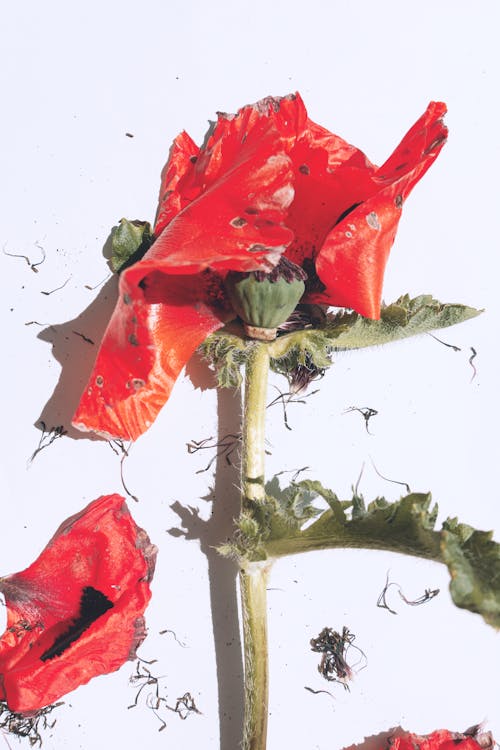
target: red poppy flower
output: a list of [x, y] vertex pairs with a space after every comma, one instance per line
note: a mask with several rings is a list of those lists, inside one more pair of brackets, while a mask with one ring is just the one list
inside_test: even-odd
[[64, 522], [36, 561], [22, 572], [0, 579], [0, 591], [4, 594], [8, 611], [6, 630], [0, 640], [0, 700], [6, 701], [11, 711], [22, 713], [33, 712], [52, 703], [68, 692], [89, 681], [92, 677], [116, 670], [128, 659], [134, 659], [136, 650], [146, 635], [143, 613], [150, 598], [149, 582], [153, 575], [156, 551], [145, 532], [136, 526], [122, 497], [112, 495], [99, 498], [82, 511]]
[[475, 725], [463, 733], [451, 732], [447, 730], [437, 730], [426, 736], [420, 736], [406, 732], [404, 735], [390, 738], [389, 747], [394, 750], [492, 750], [495, 745], [495, 743], [490, 732], [481, 733], [481, 725]]
[[432, 102], [380, 169], [371, 164], [362, 152], [310, 120], [299, 94], [279, 99], [269, 98], [241, 109], [237, 115], [221, 114], [205, 146], [199, 149], [185, 132], [177, 136], [162, 175], [159, 206], [154, 231], [156, 240], [143, 259], [122, 273], [118, 303], [104, 337], [93, 371], [74, 418], [75, 427], [108, 436], [135, 439], [150, 426], [171, 392], [174, 382], [197, 346], [211, 333], [235, 317], [222, 282], [229, 271], [271, 271], [283, 255], [309, 274], [303, 301], [350, 308], [367, 317], [379, 318], [384, 270], [405, 198], [436, 158], [448, 133], [441, 120], [446, 111], [445, 104]]

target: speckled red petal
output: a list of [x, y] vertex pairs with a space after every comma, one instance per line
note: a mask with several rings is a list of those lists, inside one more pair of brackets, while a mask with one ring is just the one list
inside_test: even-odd
[[199, 155], [199, 148], [184, 130], [174, 141], [171, 148], [169, 159], [162, 172], [158, 208], [155, 221], [154, 232], [158, 235], [189, 202], [183, 195], [182, 186], [194, 169], [194, 165]]
[[158, 271], [155, 262], [141, 262], [124, 272], [120, 280], [119, 300], [102, 341], [92, 373], [73, 419], [73, 424], [79, 429], [93, 431], [104, 436], [134, 440], [149, 428], [167, 399], [180, 372], [199, 344], [211, 333], [219, 328], [235, 315], [227, 305], [220, 279], [209, 271], [203, 274], [171, 276]]
[[300, 266], [307, 260], [315, 257], [328, 232], [344, 211], [354, 203], [366, 198], [373, 189], [371, 178], [375, 169], [363, 152], [308, 118], [299, 136], [290, 151], [295, 173], [295, 196], [287, 221], [295, 236], [293, 242], [287, 250], [285, 255]]
[[435, 160], [446, 140], [447, 131], [441, 120], [446, 110], [445, 105], [432, 102], [424, 114], [411, 129], [389, 159], [372, 176], [372, 191], [369, 197], [361, 197], [359, 205], [353, 204], [352, 210], [341, 219], [328, 234], [316, 258], [316, 271], [325, 289], [309, 294], [308, 301], [347, 307], [367, 317], [377, 319], [380, 315], [380, 306], [385, 266], [394, 240], [403, 202], [414, 186]]
[[25, 713], [35, 711], [57, 700], [63, 695], [94, 677], [118, 669], [128, 658], [134, 658], [136, 649], [145, 636], [143, 613], [150, 598], [149, 582], [153, 574], [156, 551], [144, 531], [136, 526], [122, 497], [113, 495], [99, 498], [82, 511], [64, 522], [36, 561], [22, 572], [0, 579], [0, 590], [4, 593], [8, 611], [7, 628], [0, 641], [0, 699], [6, 700], [11, 711]]
[[422, 736], [410, 733], [406, 733], [391, 738], [389, 745], [390, 750], [492, 750], [495, 744], [493, 739], [490, 733], [481, 733], [480, 725], [472, 728], [465, 733], [455, 732], [451, 732], [447, 730], [437, 730], [428, 735]]
[[163, 230], [147, 255], [148, 260], [156, 262], [171, 273], [193, 273], [209, 267], [220, 271], [237, 270], [271, 269], [278, 261], [281, 254], [294, 237], [286, 223], [288, 208], [293, 199], [293, 172], [290, 159], [284, 151], [279, 135], [270, 118], [257, 117], [248, 131], [243, 120], [220, 118], [209, 145], [202, 151], [188, 182], [183, 180], [182, 196], [187, 205]]

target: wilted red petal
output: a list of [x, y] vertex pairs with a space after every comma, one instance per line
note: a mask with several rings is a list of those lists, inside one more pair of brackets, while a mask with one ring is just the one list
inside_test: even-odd
[[188, 174], [192, 172], [199, 153], [199, 148], [185, 131], [178, 135], [172, 145], [169, 159], [162, 172], [158, 209], [154, 229], [155, 233], [159, 234], [184, 207], [188, 202], [182, 195], [182, 183]]
[[361, 194], [359, 206], [355, 200], [351, 211], [338, 222], [328, 234], [316, 258], [316, 271], [326, 289], [310, 294], [308, 301], [351, 308], [364, 316], [375, 319], [379, 317], [385, 266], [394, 240], [403, 202], [413, 187], [435, 160], [446, 139], [447, 131], [441, 120], [446, 110], [445, 104], [431, 102], [424, 114], [411, 129], [386, 163], [373, 174], [371, 195], [367, 197]]
[[329, 231], [342, 214], [354, 204], [366, 199], [373, 191], [372, 179], [374, 168], [361, 151], [349, 146], [330, 133], [329, 140], [326, 135], [318, 141], [321, 145], [317, 147], [310, 134], [308, 138], [298, 143], [292, 152], [292, 156], [296, 170], [295, 191], [295, 198], [289, 212], [288, 223], [296, 238], [286, 252], [287, 257], [298, 265], [302, 265], [306, 259], [313, 259], [321, 248]]
[[280, 255], [293, 238], [293, 234], [285, 225], [287, 210], [293, 199], [293, 173], [290, 160], [283, 148], [279, 134], [271, 119], [242, 111], [241, 115], [232, 117], [221, 115], [206, 148], [200, 154], [194, 168], [178, 186], [178, 191], [187, 206], [163, 230], [146, 257], [172, 273], [194, 273], [209, 267], [219, 271], [270, 269], [278, 262]]
[[116, 670], [127, 660], [135, 658], [135, 651], [146, 635], [143, 613], [150, 598], [149, 582], [153, 575], [156, 551], [144, 531], [136, 526], [122, 497], [112, 495], [99, 498], [82, 511], [64, 522], [36, 561], [22, 572], [0, 579], [0, 591], [4, 594], [7, 607], [7, 628], [0, 641], [0, 699], [5, 700], [12, 711], [23, 713], [32, 712], [50, 704], [93, 677]]
[[91, 430], [107, 437], [122, 438], [135, 440], [151, 425], [167, 399], [180, 372], [199, 344], [211, 333], [219, 328], [235, 315], [227, 306], [220, 279], [210, 271], [196, 275], [169, 276], [158, 271], [155, 261], [142, 261], [123, 272], [120, 281], [118, 302], [105, 334], [90, 378], [72, 422], [78, 429]]

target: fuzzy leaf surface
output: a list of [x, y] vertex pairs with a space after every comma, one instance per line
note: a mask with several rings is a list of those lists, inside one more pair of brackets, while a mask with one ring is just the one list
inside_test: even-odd
[[[279, 335], [276, 340], [268, 344], [272, 370], [287, 377], [301, 367], [322, 372], [332, 364], [332, 354], [336, 351], [356, 349], [385, 344], [463, 322], [479, 315], [482, 311], [465, 305], [441, 303], [430, 295], [422, 295], [412, 299], [405, 294], [391, 305], [382, 306], [380, 320], [372, 320], [355, 313], [340, 312], [335, 314], [327, 314], [319, 327], [307, 328]], [[241, 383], [240, 368], [254, 342], [246, 338], [242, 326], [234, 322], [225, 328], [210, 335], [200, 348], [202, 354], [214, 368], [220, 387], [235, 387]]]
[[479, 315], [482, 311], [465, 305], [441, 303], [430, 295], [421, 295], [412, 299], [408, 295], [404, 295], [391, 305], [381, 307], [381, 320], [372, 320], [355, 313], [341, 313], [327, 315], [325, 324], [320, 328], [298, 331], [280, 337], [270, 345], [271, 358], [278, 361], [287, 357], [304, 361], [308, 355], [316, 366], [320, 368], [325, 367], [325, 360], [331, 352], [339, 350], [358, 349], [388, 343], [460, 323]]
[[[350, 501], [341, 501], [334, 492], [323, 487], [320, 482], [309, 480], [294, 483], [282, 490], [276, 477], [266, 485], [266, 501], [247, 507], [238, 522], [235, 537], [221, 552], [243, 559], [254, 561], [321, 549], [356, 548], [386, 550], [429, 559], [446, 564], [451, 575], [450, 592], [455, 605], [479, 614], [491, 625], [500, 628], [500, 545], [492, 540], [492, 533], [476, 530], [453, 519], [446, 520], [440, 530], [436, 530], [437, 505], [431, 506], [431, 494], [411, 493], [392, 503], [380, 497], [366, 505], [362, 496], [355, 493]], [[320, 496], [329, 507], [322, 512], [313, 503]]]

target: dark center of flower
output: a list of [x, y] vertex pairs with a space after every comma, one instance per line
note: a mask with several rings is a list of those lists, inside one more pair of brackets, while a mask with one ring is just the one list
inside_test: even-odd
[[100, 591], [90, 586], [88, 586], [83, 589], [80, 601], [80, 607], [78, 616], [69, 626], [64, 632], [57, 636], [54, 642], [40, 657], [43, 662], [51, 659], [60, 655], [72, 645], [83, 633], [87, 629], [102, 615], [109, 609], [115, 605]]

